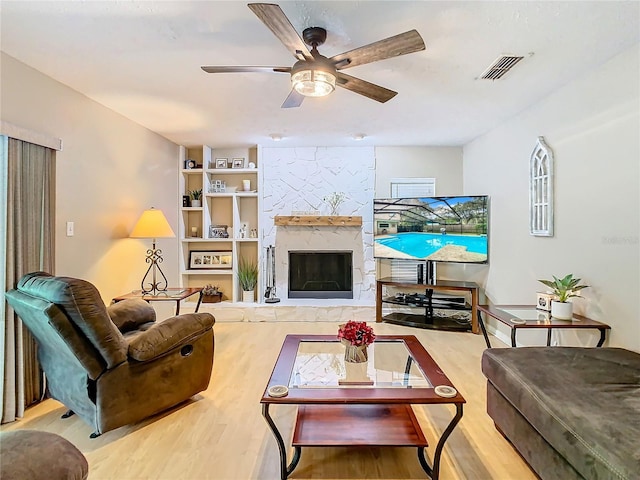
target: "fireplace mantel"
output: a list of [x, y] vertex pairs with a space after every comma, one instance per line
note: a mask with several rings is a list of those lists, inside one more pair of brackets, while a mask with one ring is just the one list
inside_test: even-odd
[[362, 226], [362, 216], [318, 216], [314, 215], [308, 216], [286, 216], [276, 215], [274, 218], [274, 225], [279, 226], [343, 226], [347, 227]]

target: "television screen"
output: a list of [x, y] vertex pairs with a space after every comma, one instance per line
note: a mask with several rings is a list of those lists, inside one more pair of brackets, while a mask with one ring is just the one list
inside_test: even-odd
[[387, 258], [467, 263], [488, 263], [488, 196], [444, 196], [441, 197], [374, 199], [374, 257], [379, 258]]

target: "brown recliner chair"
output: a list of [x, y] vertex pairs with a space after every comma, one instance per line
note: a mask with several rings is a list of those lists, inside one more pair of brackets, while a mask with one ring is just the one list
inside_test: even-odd
[[21, 278], [16, 288], [6, 293], [7, 300], [38, 342], [38, 358], [47, 378], [47, 387], [50, 394], [94, 428], [93, 437], [124, 425], [131, 424], [183, 402], [208, 387], [213, 363], [214, 345], [213, 329], [214, 317], [207, 313], [184, 314], [156, 323], [154, 309], [141, 299], [128, 300], [106, 307], [95, 287], [87, 281], [65, 277], [57, 277], [41, 272], [27, 274]]

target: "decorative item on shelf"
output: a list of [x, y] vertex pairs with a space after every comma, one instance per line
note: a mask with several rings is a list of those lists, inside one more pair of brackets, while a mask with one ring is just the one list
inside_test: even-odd
[[248, 164], [248, 168], [250, 169], [254, 169], [256, 168], [256, 164], [253, 162], [249, 162]]
[[244, 168], [245, 164], [245, 158], [241, 157], [243, 158], [233, 158], [232, 161], [232, 168], [235, 169], [240, 169]]
[[329, 206], [330, 210], [330, 215], [334, 216], [338, 215], [339, 211], [339, 206], [344, 202], [346, 198], [346, 194], [342, 192], [334, 192], [329, 195], [323, 198], [323, 201]]
[[141, 282], [141, 289], [143, 294], [150, 294], [155, 295], [159, 292], [167, 291], [168, 285], [168, 280], [160, 268], [160, 264], [163, 260], [161, 250], [156, 248], [156, 238], [173, 238], [175, 235], [166, 218], [161, 210], [157, 210], [152, 208], [143, 212], [133, 229], [130, 235], [131, 238], [152, 238], [152, 249], [148, 249], [146, 255], [146, 262], [149, 266]]
[[191, 201], [190, 195], [183, 195], [182, 198], [182, 206], [185, 207], [190, 207], [191, 205]]
[[209, 187], [209, 193], [222, 193], [226, 191], [226, 181], [215, 179], [217, 180], [212, 180], [212, 181]]
[[189, 253], [189, 269], [232, 269], [232, 252], [229, 250], [220, 251], [216, 250], [191, 250]]
[[367, 348], [375, 339], [375, 335], [372, 328], [368, 326], [365, 322], [359, 322], [350, 320], [345, 324], [340, 325], [337, 338], [345, 345], [345, 362], [359, 363], [368, 361], [368, 355]]
[[573, 304], [567, 299], [581, 296], [577, 293], [581, 290], [590, 286], [586, 285], [580, 285], [581, 278], [573, 278], [573, 274], [569, 274], [561, 279], [553, 276], [553, 280], [538, 280], [543, 284], [552, 289], [552, 293], [554, 297], [551, 303], [551, 316], [560, 319], [569, 320], [573, 319]]
[[243, 292], [242, 295], [242, 302], [254, 303], [255, 293], [254, 291], [257, 284], [258, 274], [258, 267], [256, 263], [243, 257], [240, 260], [237, 273], [240, 286]]
[[227, 225], [211, 225], [209, 228], [209, 238], [229, 238], [228, 227]]
[[247, 225], [246, 223], [242, 223], [238, 233], [238, 238], [242, 239], [246, 238], [247, 234]]
[[226, 158], [216, 158], [215, 161], [215, 168], [218, 169], [224, 169], [228, 168], [228, 159]]
[[257, 238], [258, 234], [257, 233], [257, 229], [254, 228], [250, 230], [250, 238]]
[[551, 303], [554, 297], [553, 294], [541, 292], [537, 292], [537, 296], [536, 307], [538, 310], [542, 310], [547, 312], [551, 311]]
[[191, 228], [191, 237], [198, 237], [198, 227], [194, 226], [192, 227]]
[[186, 161], [185, 159], [185, 169], [194, 169], [197, 167], [197, 163], [195, 160], [191, 159], [187, 159]]
[[244, 179], [243, 181], [242, 179], [243, 191], [247, 192], [251, 190], [250, 181], [249, 179]]
[[218, 286], [214, 286], [210, 284], [208, 284], [203, 287], [202, 292], [202, 303], [217, 303], [221, 302], [222, 298], [222, 292], [220, 291]]
[[192, 199], [191, 204], [192, 207], [201, 207], [202, 189], [196, 189], [198, 190], [193, 190], [189, 191], [189, 194]]

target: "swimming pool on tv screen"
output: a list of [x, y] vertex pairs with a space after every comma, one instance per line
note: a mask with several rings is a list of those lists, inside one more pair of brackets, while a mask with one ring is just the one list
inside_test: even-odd
[[464, 235], [421, 233], [409, 232], [411, 233], [390, 234], [375, 240], [377, 243], [417, 258], [426, 258], [445, 246], [450, 245], [465, 247], [468, 252], [487, 255], [487, 237], [484, 235]]

